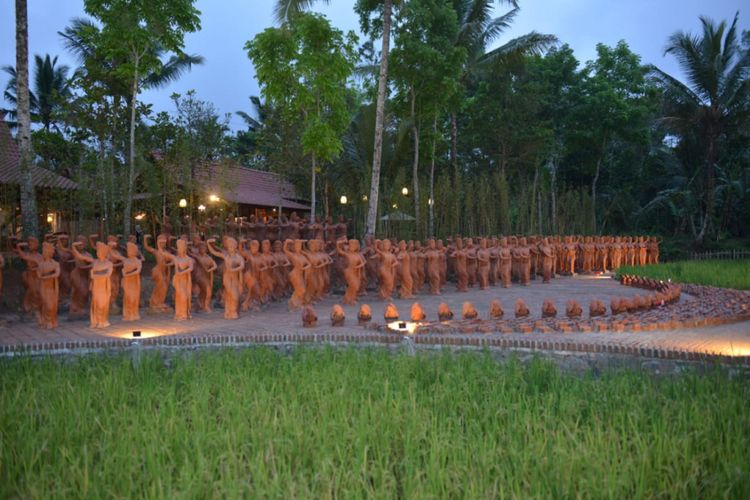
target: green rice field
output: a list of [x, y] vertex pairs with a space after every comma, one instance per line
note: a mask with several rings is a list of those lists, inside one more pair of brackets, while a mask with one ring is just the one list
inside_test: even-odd
[[584, 376], [565, 375], [547, 361], [498, 363], [487, 353], [405, 355], [381, 350], [300, 349], [289, 355], [263, 348], [173, 354], [144, 353], [138, 362], [129, 356], [0, 360], [0, 498], [220, 498], [355, 498], [366, 497], [439, 498], [627, 498], [660, 497], [683, 498], [750, 498], [750, 392], [746, 381], [732, 380], [719, 373], [658, 378], [633, 371]]
[[618, 273], [625, 274], [631, 274], [663, 280], [670, 279], [677, 282], [716, 286], [726, 288], [750, 290], [750, 260], [705, 260], [703, 261], [683, 261], [638, 267], [625, 266], [618, 269]]

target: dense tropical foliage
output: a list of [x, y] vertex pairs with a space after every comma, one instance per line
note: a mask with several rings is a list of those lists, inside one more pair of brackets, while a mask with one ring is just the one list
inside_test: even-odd
[[[522, 2], [482, 0], [359, 0], [353, 5], [361, 20], [361, 38], [337, 30], [322, 16], [308, 12], [318, 3], [312, 0], [278, 0], [275, 13], [279, 24], [249, 40], [246, 47], [262, 90], [239, 115], [247, 128], [232, 132], [225, 117], [196, 93], [175, 97], [175, 112], [154, 114], [140, 99], [141, 89], [164, 86], [203, 60], [184, 51], [184, 34], [199, 29], [200, 20], [191, 0], [171, 0], [169, 9], [156, 6], [128, 12], [129, 0], [86, 0], [88, 18], [74, 19], [60, 35], [81, 66], [74, 71], [57, 63], [56, 55], [36, 56], [29, 103], [35, 158], [44, 166], [78, 181], [85, 188], [72, 203], [80, 220], [102, 218], [108, 230], [130, 230], [135, 193], [160, 194], [135, 200], [139, 210], [169, 215], [173, 200], [193, 194], [195, 170], [208, 161], [231, 160], [249, 167], [278, 171], [296, 183], [301, 196], [318, 199], [317, 214], [357, 216], [356, 227], [372, 232], [378, 218], [398, 210], [416, 218], [396, 231], [412, 236], [491, 233], [575, 233], [648, 232], [708, 245], [726, 238], [750, 238], [750, 35], [738, 28], [738, 17], [726, 22], [700, 18], [700, 30], [664, 34], [667, 56], [675, 56], [686, 76], [685, 81], [643, 63], [624, 40], [613, 46], [597, 45], [595, 60], [579, 61], [569, 46], [551, 34], [533, 32], [508, 38]], [[6, 120], [15, 123], [16, 69], [7, 67]], [[173, 169], [175, 164], [191, 166], [188, 172]], [[342, 194], [350, 201], [347, 207], [337, 203]], [[169, 24], [168, 34], [152, 27]], [[378, 225], [378, 232], [395, 230]]]

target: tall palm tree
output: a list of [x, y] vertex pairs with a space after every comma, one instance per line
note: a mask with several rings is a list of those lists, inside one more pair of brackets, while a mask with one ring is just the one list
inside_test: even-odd
[[717, 164], [721, 161], [720, 138], [728, 131], [747, 125], [750, 117], [750, 48], [743, 45], [737, 25], [739, 12], [730, 25], [725, 21], [718, 23], [706, 17], [700, 17], [702, 31], [698, 36], [678, 30], [669, 37], [665, 53], [674, 55], [687, 78], [687, 84], [655, 67], [650, 67], [650, 74], [663, 93], [665, 115], [662, 120], [673, 133], [682, 138], [696, 137], [701, 140], [704, 150], [702, 165], [704, 184], [702, 188], [702, 225], [696, 240], [701, 245], [714, 223], [715, 201], [715, 183]]
[[25, 236], [38, 236], [37, 207], [31, 169], [32, 154], [31, 150], [30, 129], [31, 118], [30, 113], [29, 79], [28, 62], [28, 27], [27, 4], [26, 0], [16, 0], [15, 5], [16, 29], [16, 82], [17, 96], [18, 142], [20, 157], [21, 182], [20, 187], [22, 225]]
[[[556, 36], [532, 32], [513, 39], [489, 51], [486, 49], [509, 29], [520, 10], [518, 0], [498, 0], [498, 4], [510, 4], [511, 10], [497, 17], [492, 17], [495, 0], [452, 0], [460, 23], [459, 35], [455, 44], [467, 50], [467, 58], [460, 77], [461, 88], [465, 87], [477, 70], [490, 64], [501, 64], [524, 56], [542, 53], [558, 43]], [[453, 168], [457, 169], [457, 140], [458, 130], [456, 109], [451, 112], [451, 149], [450, 158]]]
[[[69, 67], [65, 65], [57, 65], [57, 55], [52, 59], [48, 53], [44, 58], [35, 54], [34, 85], [34, 90], [29, 93], [31, 119], [42, 124], [43, 128], [47, 131], [52, 127], [56, 128], [57, 112], [61, 104], [71, 93], [68, 77]], [[16, 90], [16, 69], [10, 65], [2, 68], [10, 77], [4, 93], [5, 99], [15, 107], [17, 103]], [[15, 118], [16, 114], [15, 109], [5, 111], [7, 115]]]

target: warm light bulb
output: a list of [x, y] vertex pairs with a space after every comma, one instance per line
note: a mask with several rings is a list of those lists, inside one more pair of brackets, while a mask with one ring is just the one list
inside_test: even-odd
[[401, 191], [402, 193], [402, 195], [406, 196], [408, 195], [409, 191], [407, 187], [403, 187]]
[[47, 217], [47, 223], [52, 223], [54, 221], [54, 217], [53, 214], [48, 214]]
[[213, 194], [212, 193], [209, 197], [209, 201], [212, 202], [218, 202], [220, 199], [217, 195]]
[[206, 210], [206, 209], [205, 205], [201, 204], [198, 206], [198, 210], [202, 212]]
[[342, 195], [340, 198], [340, 203], [343, 205], [347, 204], [347, 202], [348, 200], [346, 195]]
[[179, 206], [180, 208], [184, 208], [187, 207], [187, 200], [183, 198], [179, 200]]

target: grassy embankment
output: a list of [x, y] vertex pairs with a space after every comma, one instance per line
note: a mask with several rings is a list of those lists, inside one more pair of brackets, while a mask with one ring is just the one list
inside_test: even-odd
[[410, 356], [382, 351], [299, 350], [288, 357], [266, 349], [176, 355], [166, 362], [158, 355], [146, 353], [135, 367], [129, 357], [90, 357], [72, 360], [1, 360], [0, 365], [0, 498], [107, 497], [358, 497], [362, 496], [419, 498], [570, 497], [750, 497], [750, 390], [747, 384], [718, 374], [659, 379], [633, 372], [609, 373], [597, 378], [565, 375], [546, 362], [498, 364], [488, 355], [474, 353]]
[[630, 274], [664, 280], [671, 279], [676, 282], [715, 286], [729, 288], [750, 290], [750, 261], [746, 260], [731, 261], [727, 260], [707, 260], [703, 261], [684, 261], [637, 267], [622, 266], [617, 273]]

